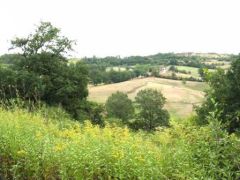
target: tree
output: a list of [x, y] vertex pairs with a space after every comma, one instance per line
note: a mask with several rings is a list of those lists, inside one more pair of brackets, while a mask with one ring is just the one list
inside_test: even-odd
[[184, 78], [182, 81], [183, 86], [184, 84], [185, 86], [187, 82]]
[[198, 72], [201, 78], [204, 79], [204, 68], [200, 67], [198, 70]]
[[[17, 38], [12, 41], [12, 48], [16, 48], [21, 50], [21, 60], [17, 61], [14, 65], [10, 67], [13, 72], [11, 73], [7, 71], [0, 71], [8, 76], [14, 77], [13, 84], [11, 84], [12, 90], [9, 91], [10, 84], [5, 83], [1, 88], [2, 98], [7, 97], [7, 99], [14, 98], [18, 95], [24, 100], [36, 102], [37, 101], [43, 101], [50, 105], [61, 105], [66, 110], [75, 118], [79, 118], [79, 110], [81, 108], [81, 102], [86, 100], [88, 93], [87, 87], [88, 83], [88, 71], [86, 66], [81, 62], [69, 65], [65, 56], [68, 51], [72, 49], [73, 41], [65, 37], [60, 35], [60, 30], [48, 22], [41, 22], [34, 33], [29, 35], [27, 38]], [[12, 93], [13, 89], [17, 93]], [[8, 79], [11, 77], [7, 77], [4, 79]]]
[[178, 65], [178, 61], [175, 59], [170, 59], [169, 64], [172, 65]]
[[238, 59], [232, 62], [230, 69], [226, 73], [223, 69], [219, 69], [214, 73], [205, 73], [205, 77], [210, 87], [210, 88], [206, 93], [206, 99], [201, 106], [196, 108], [197, 113], [198, 117], [197, 118], [197, 122], [202, 125], [208, 123], [208, 118], [211, 113], [217, 114], [217, 118], [224, 126], [229, 133], [237, 131], [240, 129], [240, 90], [240, 56]]
[[169, 69], [171, 71], [176, 72], [177, 70], [177, 68], [173, 65], [171, 65]]
[[73, 40], [69, 40], [67, 37], [63, 36], [60, 35], [60, 29], [59, 29], [55, 27], [49, 22], [41, 22], [39, 26], [36, 29], [34, 34], [30, 34], [28, 37], [24, 38], [17, 38], [11, 41], [12, 45], [13, 46], [9, 49], [14, 49], [18, 48], [22, 51], [24, 56], [30, 56], [35, 54], [39, 54], [46, 53], [56, 56], [61, 57], [64, 59], [64, 55], [70, 50], [72, 50], [72, 46], [74, 42]]
[[175, 72], [172, 72], [171, 74], [171, 78], [175, 80], [178, 79], [178, 78]]
[[107, 113], [111, 116], [118, 118], [126, 122], [129, 118], [131, 118], [134, 112], [134, 108], [132, 104], [132, 102], [128, 97], [127, 95], [123, 93], [118, 91], [119, 92], [114, 93], [107, 99], [106, 103], [106, 107]]
[[1, 56], [0, 57], [0, 63], [3, 64], [11, 65], [16, 63], [22, 60], [23, 60], [23, 59], [22, 55], [16, 54], [5, 54]]
[[150, 89], [144, 89], [146, 90], [141, 90], [137, 95], [135, 99], [139, 112], [137, 120], [138, 128], [148, 130], [154, 130], [156, 127], [161, 126], [168, 126], [169, 124], [169, 114], [167, 110], [163, 109], [166, 99], [162, 94], [161, 92], [156, 90]]
[[96, 124], [102, 126], [104, 126], [104, 121], [103, 117], [104, 107], [102, 104], [99, 104], [95, 102], [87, 101], [82, 101], [80, 102], [81, 108], [78, 108], [80, 119], [89, 120], [90, 120], [92, 124]]

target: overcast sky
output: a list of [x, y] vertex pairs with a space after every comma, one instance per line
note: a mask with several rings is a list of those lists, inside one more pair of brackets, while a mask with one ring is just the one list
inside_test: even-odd
[[74, 55], [79, 57], [96, 55], [97, 56], [118, 55], [122, 56], [135, 55], [146, 55], [161, 52], [207, 52], [230, 53], [240, 53], [240, 0], [0, 0], [0, 54], [6, 53], [10, 45], [10, 40], [17, 36], [23, 36], [27, 35], [35, 29], [34, 25], [39, 24], [40, 21], [49, 21], [62, 30], [62, 34], [72, 39], [78, 40]]

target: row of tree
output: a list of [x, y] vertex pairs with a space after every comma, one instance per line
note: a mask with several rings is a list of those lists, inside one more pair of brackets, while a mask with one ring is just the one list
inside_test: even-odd
[[136, 75], [134, 71], [128, 71], [130, 70], [124, 71], [116, 71], [114, 70], [106, 71], [106, 68], [97, 67], [93, 66], [90, 66], [89, 68], [89, 72], [90, 82], [95, 85], [104, 83], [105, 84], [116, 83], [126, 81], [132, 79], [136, 77]]
[[[107, 71], [107, 67], [95, 65], [88, 65], [89, 72], [90, 82], [95, 85], [100, 84], [105, 84], [116, 83], [130, 80], [134, 78], [143, 77], [156, 77], [170, 79], [177, 80], [194, 81], [198, 81], [202, 82], [203, 78], [195, 78], [191, 76], [189, 77], [185, 77], [177, 76], [176, 72], [187, 74], [191, 74], [191, 72], [187, 72], [186, 70], [179, 70], [174, 66], [170, 66], [170, 71], [173, 71], [172, 75], [168, 75], [162, 74], [160, 72], [160, 67], [158, 66], [144, 65], [137, 65], [133, 67], [130, 68], [122, 67], [127, 69], [123, 71], [119, 71], [112, 69], [109, 70], [111, 71]], [[203, 68], [200, 68], [200, 72], [199, 72], [201, 77], [203, 76], [202, 71], [203, 73]]]
[[106, 109], [108, 116], [120, 119], [122, 123], [127, 125], [131, 128], [136, 130], [141, 129], [149, 131], [155, 130], [159, 126], [165, 127], [169, 126], [169, 115], [168, 111], [164, 109], [164, 105], [166, 101], [165, 97], [163, 96], [161, 92], [153, 89], [146, 89], [138, 92], [137, 96], [135, 98], [135, 104], [129, 99], [127, 95], [121, 92], [117, 92], [111, 95], [108, 99], [106, 103]]
[[[201, 67], [203, 68], [214, 69], [216, 68], [216, 64], [209, 64], [203, 63], [208, 60], [209, 60], [213, 59], [212, 58], [197, 56], [190, 56], [182, 55], [171, 53], [158, 53], [158, 54], [147, 56], [132, 56], [121, 58], [120, 56], [116, 56], [116, 57], [112, 56], [101, 58], [95, 56], [90, 58], [85, 57], [83, 60], [86, 64], [92, 64], [109, 67], [116, 66], [133, 66], [137, 64], [144, 65], [149, 65], [147, 64], [156, 65], [177, 65], [195, 67], [199, 68]], [[219, 58], [219, 60], [224, 60], [220, 58]], [[226, 60], [230, 60], [228, 59], [223, 59]]]

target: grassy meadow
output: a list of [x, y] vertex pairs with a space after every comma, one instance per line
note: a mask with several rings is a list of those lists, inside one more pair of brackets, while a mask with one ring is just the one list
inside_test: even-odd
[[139, 91], [147, 88], [151, 88], [160, 90], [167, 99], [166, 108], [169, 110], [170, 114], [176, 117], [185, 117], [190, 115], [193, 111], [193, 105], [199, 104], [203, 100], [204, 94], [204, 89], [208, 87], [205, 83], [199, 82], [188, 82], [184, 85], [181, 81], [158, 78], [149, 77], [149, 78], [136, 79], [124, 82], [105, 85], [95, 86], [89, 86], [89, 100], [95, 101], [100, 103], [104, 103], [111, 94], [117, 91], [121, 91], [128, 94], [128, 95], [132, 100]]
[[216, 60], [212, 59], [214, 60], [209, 60], [204, 62], [204, 64], [214, 64], [218, 67], [224, 69], [229, 69], [230, 65], [231, 67], [231, 62], [229, 61], [222, 61]]
[[[202, 127], [191, 125], [189, 120], [181, 123], [171, 122], [171, 128], [159, 130], [152, 134], [141, 132], [132, 132], [126, 127], [118, 127], [113, 124], [108, 124], [103, 128], [91, 125], [88, 121], [83, 124], [75, 122], [63, 118], [62, 114], [57, 117], [46, 117], [43, 112], [36, 112], [33, 114], [17, 108], [18, 109], [8, 110], [0, 109], [0, 172], [1, 176], [7, 179], [117, 179], [224, 179], [239, 178], [239, 172], [233, 170], [237, 167], [240, 145], [237, 137], [233, 135], [230, 136], [220, 130], [217, 125]], [[216, 140], [221, 137], [221, 141]]]
[[199, 70], [199, 68], [184, 66], [174, 66], [179, 70], [184, 70], [188, 72], [190, 72], [192, 73], [188, 75], [196, 78], [199, 78], [198, 68]]

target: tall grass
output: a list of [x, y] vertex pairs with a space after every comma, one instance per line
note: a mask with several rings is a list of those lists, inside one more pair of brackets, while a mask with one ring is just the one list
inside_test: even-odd
[[32, 114], [20, 109], [8, 110], [0, 109], [0, 175], [8, 179], [238, 179], [240, 174], [240, 159], [239, 155], [240, 151], [240, 147], [239, 138], [234, 135], [229, 135], [222, 131], [217, 123], [209, 126], [200, 128], [187, 123], [173, 123], [171, 128], [159, 131], [153, 134], [147, 134], [143, 132], [132, 132], [127, 128], [122, 128], [112, 125], [108, 125], [104, 128], [100, 128], [92, 125], [88, 122], [82, 124], [64, 119], [57, 121], [54, 116], [46, 118], [42, 112]]

